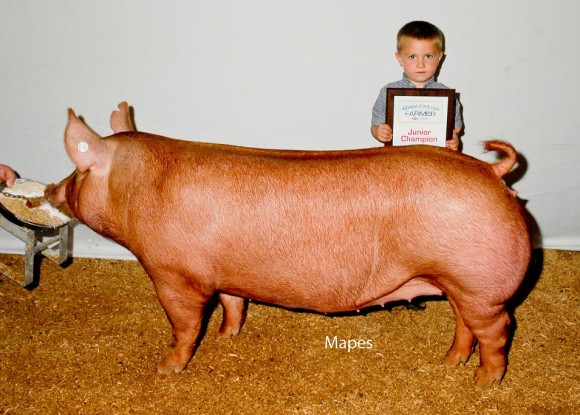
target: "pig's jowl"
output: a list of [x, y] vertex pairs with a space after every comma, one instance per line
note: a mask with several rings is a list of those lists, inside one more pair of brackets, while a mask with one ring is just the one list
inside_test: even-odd
[[500, 177], [516, 163], [516, 152], [508, 142], [488, 141], [485, 148], [499, 152], [503, 159], [493, 165], [456, 152], [429, 146], [396, 147], [341, 151], [290, 151], [257, 149], [177, 140], [135, 131], [129, 119], [126, 102], [110, 118], [115, 134], [102, 139], [70, 111], [64, 146], [78, 170], [59, 184], [47, 187], [46, 196], [55, 207], [70, 213], [97, 232], [118, 242], [135, 254], [153, 282], [158, 298], [172, 325], [175, 344], [159, 366], [160, 373], [182, 372], [195, 351], [205, 306], [217, 294], [225, 312], [219, 333], [224, 336], [237, 335], [244, 321], [247, 298], [290, 308], [307, 309], [325, 313], [343, 312], [426, 295], [446, 295], [456, 317], [455, 337], [445, 359], [452, 366], [467, 362], [477, 340], [480, 352], [480, 365], [475, 374], [475, 383], [482, 388], [500, 382], [507, 368], [506, 347], [510, 333], [510, 319], [505, 305], [523, 280], [530, 258], [530, 239], [520, 205]]

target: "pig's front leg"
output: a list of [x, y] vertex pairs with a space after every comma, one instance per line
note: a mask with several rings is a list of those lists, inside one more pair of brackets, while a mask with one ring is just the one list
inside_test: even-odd
[[162, 374], [179, 373], [186, 367], [193, 355], [201, 329], [205, 308], [211, 296], [202, 294], [194, 290], [183, 276], [168, 277], [166, 274], [161, 276], [157, 275], [151, 277], [157, 293], [158, 298], [172, 326], [174, 339], [174, 344], [158, 367], [158, 372]]
[[228, 295], [229, 294], [219, 293], [219, 300], [223, 308], [223, 316], [222, 323], [219, 330], [219, 335], [222, 337], [234, 337], [238, 335], [245, 320], [247, 306], [247, 302], [244, 298]]

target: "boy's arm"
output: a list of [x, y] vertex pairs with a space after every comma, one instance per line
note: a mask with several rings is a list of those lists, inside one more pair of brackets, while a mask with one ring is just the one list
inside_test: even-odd
[[385, 123], [386, 107], [386, 87], [383, 87], [379, 92], [379, 94], [373, 106], [372, 111], [371, 127], [370, 129], [373, 137], [380, 142], [384, 143], [392, 140], [392, 130], [390, 126]]
[[459, 148], [460, 141], [459, 138], [459, 134], [462, 128], [458, 128], [453, 130], [453, 136], [451, 140], [446, 141], [445, 146], [446, 148], [457, 151]]
[[383, 143], [392, 141], [392, 128], [387, 124], [383, 123], [378, 125], [371, 124], [371, 133], [374, 138]]

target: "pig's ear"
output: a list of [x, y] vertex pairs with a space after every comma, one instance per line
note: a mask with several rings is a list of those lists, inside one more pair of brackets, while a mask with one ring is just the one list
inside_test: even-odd
[[111, 115], [110, 122], [111, 127], [115, 133], [131, 131], [137, 131], [135, 127], [131, 117], [129, 105], [124, 101], [118, 105], [119, 111], [113, 111]]
[[83, 172], [97, 165], [103, 159], [99, 156], [105, 147], [104, 140], [81, 120], [77, 117], [72, 109], [68, 110], [69, 119], [65, 134], [65, 147], [69, 156], [81, 172]]

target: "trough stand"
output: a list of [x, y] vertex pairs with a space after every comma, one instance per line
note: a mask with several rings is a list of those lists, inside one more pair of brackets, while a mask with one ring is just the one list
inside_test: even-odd
[[19, 271], [15, 270], [13, 266], [7, 265], [0, 262], [0, 273], [27, 289], [31, 289], [38, 286], [41, 255], [49, 259], [53, 262], [61, 266], [65, 266], [71, 256], [72, 248], [74, 220], [55, 229], [29, 226], [25, 224], [17, 223], [8, 219], [0, 213], [0, 226], [13, 235], [25, 243], [24, 266], [24, 275]]

